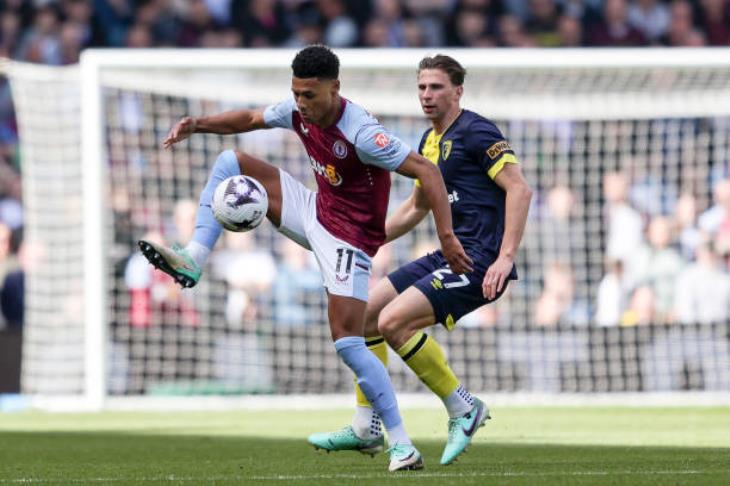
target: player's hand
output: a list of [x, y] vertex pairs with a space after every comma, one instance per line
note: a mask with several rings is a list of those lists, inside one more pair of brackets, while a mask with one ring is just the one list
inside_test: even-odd
[[508, 256], [500, 255], [487, 270], [482, 285], [483, 294], [486, 299], [491, 300], [495, 299], [497, 295], [503, 288], [506, 283], [508, 277], [512, 270], [514, 263], [513, 259]]
[[471, 272], [473, 269], [473, 261], [466, 253], [457, 237], [452, 233], [441, 239], [441, 244], [442, 252], [449, 265], [450, 268], [454, 274], [463, 274]]
[[187, 138], [195, 132], [196, 122], [194, 118], [187, 116], [179, 121], [170, 131], [167, 136], [162, 142], [165, 149], [169, 148], [174, 144]]

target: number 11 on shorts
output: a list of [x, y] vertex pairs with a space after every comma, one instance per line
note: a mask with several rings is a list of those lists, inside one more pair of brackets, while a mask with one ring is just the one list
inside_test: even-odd
[[342, 268], [342, 264], [343, 256], [346, 256], [347, 258], [344, 271], [345, 274], [350, 274], [351, 272], [353, 260], [354, 250], [345, 248], [337, 248], [337, 261], [336, 266], [335, 273], [339, 274]]

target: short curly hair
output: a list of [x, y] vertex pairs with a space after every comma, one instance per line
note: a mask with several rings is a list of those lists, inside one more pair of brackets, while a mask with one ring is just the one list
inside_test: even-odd
[[329, 47], [322, 45], [311, 45], [299, 51], [292, 62], [293, 75], [298, 78], [338, 79], [339, 74], [339, 60]]

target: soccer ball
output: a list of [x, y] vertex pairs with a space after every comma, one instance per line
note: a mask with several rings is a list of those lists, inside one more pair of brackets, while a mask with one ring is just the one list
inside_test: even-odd
[[253, 229], [260, 225], [266, 214], [268, 206], [268, 198], [266, 190], [261, 183], [251, 177], [243, 175], [237, 175], [225, 179], [217, 186], [213, 197], [212, 208], [215, 219], [227, 230], [235, 232], [245, 232]]

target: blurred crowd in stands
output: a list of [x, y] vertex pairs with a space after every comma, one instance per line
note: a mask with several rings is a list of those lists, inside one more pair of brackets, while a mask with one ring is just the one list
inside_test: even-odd
[[421, 47], [425, 46], [506, 47], [648, 46], [655, 45], [677, 46], [726, 45], [730, 42], [730, 19], [727, 0], [327, 0], [2, 0], [0, 4], [1, 24], [0, 55], [46, 64], [67, 64], [77, 62], [80, 50], [86, 47], [293, 47], [320, 42], [336, 47]]
[[[669, 187], [632, 178], [625, 171], [607, 172], [602, 179], [603, 203], [601, 214], [602, 251], [591, 251], [591, 238], [601, 239], [599, 234], [589, 228], [590, 218], [576, 217], [576, 195], [568, 185], [557, 185], [547, 190], [538, 206], [532, 209], [523, 246], [522, 267], [527, 275], [522, 284], [535, 289], [532, 294], [539, 294], [531, 312], [531, 321], [538, 326], [580, 326], [592, 323], [601, 326], [664, 324], [720, 323], [730, 321], [730, 180], [726, 174], [714, 182], [712, 200], [701, 208], [696, 196], [690, 192], [677, 194]], [[596, 259], [603, 257], [603, 271]]]
[[[223, 48], [298, 47], [320, 41], [334, 47], [567, 47], [714, 46], [730, 45], [730, 0], [247, 0], [0, 0], [0, 57], [53, 65], [75, 64], [86, 47], [186, 47]], [[720, 271], [719, 257], [727, 257], [730, 222], [730, 182], [724, 181], [715, 185], [715, 204], [697, 219], [697, 203], [690, 194], [679, 197], [673, 217], [651, 216], [645, 238], [644, 222], [627, 201], [628, 182], [622, 174], [612, 174], [604, 180], [607, 228], [606, 274], [598, 292], [598, 305], [576, 305], [570, 295], [574, 277], [564, 262], [557, 261], [539, 277], [544, 286], [535, 311], [535, 322], [547, 324], [595, 319], [600, 323], [637, 323], [649, 321], [728, 319], [727, 291], [716, 300], [717, 312], [704, 305], [700, 310], [708, 316], [684, 315], [683, 310], [697, 307], [685, 302], [694, 293], [720, 293], [720, 285], [704, 290], [697, 282], [707, 282], [703, 273]], [[0, 84], [0, 282], [2, 309], [0, 327], [22, 322], [23, 265], [20, 157], [10, 93], [7, 84]], [[571, 201], [570, 188], [553, 195], [555, 205]], [[635, 257], [641, 261], [627, 261], [628, 250], [640, 248]], [[293, 269], [302, 265], [302, 256], [292, 255]], [[302, 285], [311, 289], [313, 276], [307, 274]], [[128, 276], [131, 289], [143, 284]], [[278, 289], [285, 302], [287, 289]]]

